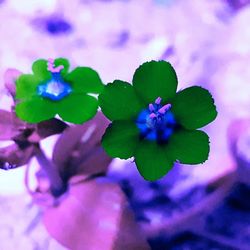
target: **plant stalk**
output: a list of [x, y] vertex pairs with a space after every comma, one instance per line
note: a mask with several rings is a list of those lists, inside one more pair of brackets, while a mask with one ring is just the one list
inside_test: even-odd
[[50, 182], [51, 194], [52, 192], [53, 196], [57, 197], [64, 193], [66, 190], [66, 186], [63, 181], [59, 174], [59, 173], [56, 168], [56, 167], [53, 162], [48, 159], [41, 148], [37, 148], [36, 158], [38, 162], [41, 167], [46, 173]]

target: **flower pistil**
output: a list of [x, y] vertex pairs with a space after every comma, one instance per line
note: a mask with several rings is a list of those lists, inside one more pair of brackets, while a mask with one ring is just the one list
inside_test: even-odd
[[148, 109], [143, 109], [145, 110], [141, 111], [137, 119], [136, 124], [140, 131], [140, 135], [142, 139], [145, 139], [151, 141], [155, 141], [160, 144], [165, 143], [166, 143], [169, 138], [173, 133], [176, 126], [177, 125], [173, 114], [171, 111], [171, 106], [173, 105], [169, 104], [161, 105], [162, 99], [161, 97], [158, 97], [155, 101], [154, 103], [150, 103], [148, 107]]

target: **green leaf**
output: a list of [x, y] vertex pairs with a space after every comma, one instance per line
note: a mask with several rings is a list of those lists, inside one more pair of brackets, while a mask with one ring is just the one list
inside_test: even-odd
[[197, 130], [190, 131], [188, 130], [179, 130], [181, 131], [176, 132], [170, 137], [169, 144], [168, 148], [169, 152], [174, 159], [178, 160], [182, 163], [187, 164], [199, 164], [205, 162], [208, 158], [210, 148], [209, 145], [209, 138], [207, 134], [205, 132]]
[[32, 66], [32, 70], [36, 77], [37, 77], [41, 80], [39, 81], [46, 81], [50, 79], [51, 79], [51, 72], [48, 71], [48, 61], [43, 59], [39, 59], [34, 62]]
[[67, 59], [63, 58], [59, 58], [55, 59], [54, 63], [55, 67], [57, 67], [61, 65], [65, 66], [63, 67], [65, 68], [60, 71], [60, 72], [62, 76], [65, 76], [68, 72], [70, 65], [69, 61]]
[[136, 70], [133, 79], [133, 84], [138, 95], [139, 95], [144, 99], [146, 103], [150, 103], [155, 102], [156, 98], [161, 97], [164, 102], [166, 102], [175, 95], [177, 88], [178, 83], [176, 74], [174, 69], [169, 62], [161, 61], [152, 61], [143, 64]]
[[39, 85], [40, 81], [40, 80], [37, 76], [29, 74], [23, 74], [17, 79], [16, 84], [16, 98], [19, 99], [28, 99], [32, 97], [37, 95], [37, 86]]
[[169, 172], [173, 165], [174, 161], [169, 155], [166, 146], [156, 144], [155, 142], [142, 141], [138, 146], [136, 151], [135, 154], [135, 162], [140, 173], [146, 180], [151, 181], [155, 181], [161, 178]]
[[55, 107], [54, 103], [49, 100], [38, 97], [35, 97], [28, 100], [21, 102], [16, 105], [16, 113], [19, 118], [27, 122], [32, 123], [36, 123], [53, 118], [54, 117], [56, 113], [55, 111]]
[[109, 84], [105, 86], [104, 90], [100, 96], [99, 94], [99, 100], [100, 106], [104, 114], [111, 120], [126, 120], [131, 119], [137, 116], [140, 111], [144, 108], [142, 103], [141, 103], [134, 90], [133, 86], [126, 82], [115, 80], [114, 82]]
[[96, 98], [83, 94], [76, 94], [72, 93], [66, 97], [61, 100], [58, 104], [58, 113], [59, 115], [63, 120], [71, 123], [80, 124], [90, 119], [95, 116], [96, 113], [98, 108], [98, 102]]
[[172, 103], [172, 110], [175, 115], [176, 119], [181, 123], [181, 125], [188, 129], [195, 129], [200, 128], [210, 123], [216, 118], [217, 114], [216, 108], [214, 104], [214, 101], [211, 94], [205, 89], [197, 86], [193, 86], [185, 89], [182, 91], [177, 93], [177, 95], [173, 98]]
[[75, 93], [101, 93], [103, 89], [104, 86], [97, 72], [94, 70], [88, 67], [76, 67], [72, 72], [65, 76], [65, 81], [69, 82], [72, 86]]
[[139, 133], [138, 129], [135, 124], [131, 121], [114, 121], [106, 130], [106, 131], [102, 139], [102, 145], [105, 150], [109, 156], [114, 157], [112, 158], [118, 157], [122, 159], [127, 159], [133, 156], [135, 152], [136, 147], [139, 142]]

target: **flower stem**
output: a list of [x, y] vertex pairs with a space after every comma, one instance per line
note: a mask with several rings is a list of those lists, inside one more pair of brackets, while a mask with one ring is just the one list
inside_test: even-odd
[[49, 160], [46, 156], [41, 148], [37, 148], [36, 158], [41, 167], [46, 173], [50, 182], [50, 186], [51, 192], [55, 197], [58, 197], [59, 196], [65, 192], [67, 188], [60, 176], [59, 173], [56, 168], [52, 161]]

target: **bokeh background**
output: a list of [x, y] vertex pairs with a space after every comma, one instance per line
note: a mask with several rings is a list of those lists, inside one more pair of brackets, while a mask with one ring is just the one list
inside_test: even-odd
[[[131, 81], [134, 70], [142, 63], [148, 60], [168, 60], [175, 66], [179, 80], [179, 89], [194, 85], [198, 85], [208, 88], [214, 96], [219, 114], [216, 121], [205, 128], [211, 138], [211, 152], [209, 160], [204, 165], [192, 166], [176, 166], [166, 178], [150, 186], [137, 176], [134, 166], [128, 169], [126, 161], [114, 160], [108, 177], [118, 180], [129, 197], [132, 189], [135, 199], [130, 199], [141, 224], [158, 225], [166, 218], [171, 219], [182, 205], [186, 210], [206, 198], [208, 193], [204, 191], [208, 184], [229, 173], [237, 171], [238, 163], [229, 149], [228, 127], [237, 119], [249, 119], [250, 113], [250, 1], [246, 0], [73, 0], [0, 0], [0, 108], [10, 110], [11, 98], [3, 86], [3, 78], [6, 68], [15, 68], [29, 73], [32, 62], [38, 58], [47, 58], [66, 57], [70, 59], [72, 66], [83, 65], [92, 67], [98, 71], [105, 83], [118, 79]], [[50, 237], [39, 220], [40, 208], [33, 205], [24, 185], [24, 168], [0, 172], [0, 250], [25, 249], [65, 249]], [[221, 206], [206, 218], [203, 233], [191, 232], [186, 233], [179, 230], [178, 234], [161, 233], [160, 237], [149, 239], [152, 249], [250, 249], [250, 222], [245, 219], [250, 217], [250, 187], [241, 183], [227, 194], [232, 195], [248, 203], [244, 209], [235, 211], [231, 210], [221, 201]], [[245, 133], [240, 154], [248, 163], [250, 152], [250, 133]], [[57, 137], [54, 136], [43, 141], [42, 145], [47, 154], [51, 157], [51, 149]], [[159, 197], [159, 191], [164, 196], [163, 200], [154, 200], [155, 196]], [[143, 201], [138, 198], [143, 196]]]

